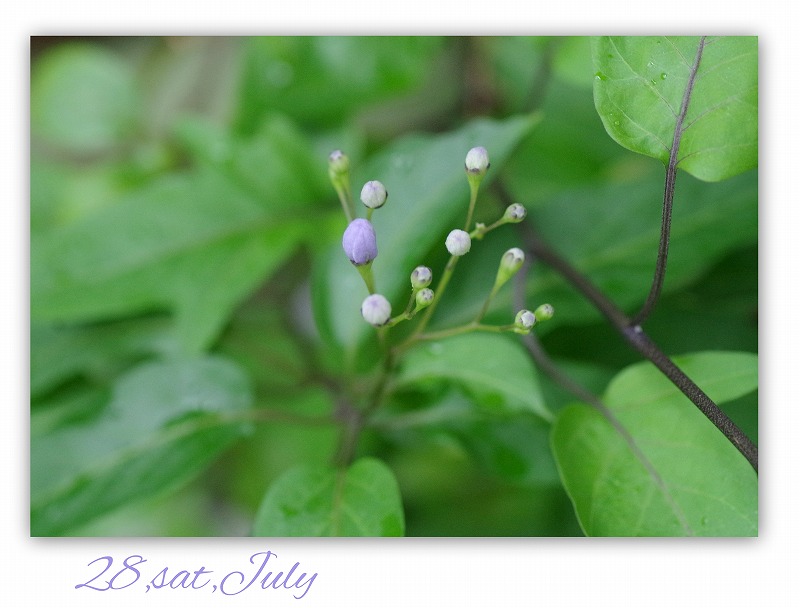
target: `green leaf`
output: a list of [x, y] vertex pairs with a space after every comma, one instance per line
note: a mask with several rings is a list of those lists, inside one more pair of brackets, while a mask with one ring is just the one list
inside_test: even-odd
[[404, 518], [398, 486], [392, 471], [380, 461], [372, 458], [362, 458], [345, 470], [324, 467], [302, 466], [294, 468], [275, 481], [266, 494], [257, 515], [254, 527], [255, 536], [402, 536], [404, 532]]
[[420, 382], [438, 382], [445, 381], [461, 387], [470, 395], [478, 406], [489, 412], [510, 413], [531, 412], [546, 420], [552, 420], [552, 415], [543, 401], [534, 367], [526, 352], [516, 339], [494, 334], [472, 333], [420, 344], [416, 346], [405, 355], [395, 381], [397, 387], [408, 387]]
[[[593, 53], [596, 72], [594, 91], [596, 108], [609, 135], [624, 147], [667, 163], [685, 95], [690, 94], [688, 109], [680, 125], [682, 135], [677, 157], [678, 167], [703, 180], [719, 181], [756, 167], [758, 159], [758, 58], [757, 37], [710, 37], [701, 42], [701, 37], [601, 37], [593, 40]], [[703, 44], [702, 56], [693, 82], [692, 75], [698, 49]]]
[[197, 352], [211, 343], [233, 308], [291, 254], [307, 229], [300, 219], [282, 223], [271, 222], [256, 203], [218, 174], [206, 170], [184, 175], [166, 177], [127, 197], [117, 205], [101, 210], [36, 241], [31, 250], [31, 315], [33, 320], [47, 322], [82, 322], [166, 309], [175, 314], [178, 333], [186, 352]]
[[176, 127], [176, 134], [191, 156], [201, 165], [213, 167], [215, 171], [225, 176], [239, 188], [251, 195], [252, 199], [268, 213], [284, 216], [296, 212], [298, 208], [335, 199], [327, 174], [327, 167], [323, 157], [318, 157], [298, 128], [283, 115], [270, 115], [263, 120], [256, 132], [247, 137], [236, 137], [199, 119], [189, 118], [180, 121]]
[[149, 317], [88, 326], [68, 327], [58, 327], [32, 324], [30, 335], [31, 352], [30, 367], [30, 385], [32, 397], [38, 397], [60, 384], [81, 374], [106, 376], [138, 359], [154, 354], [161, 355], [175, 354], [180, 350], [166, 319]]
[[343, 37], [339, 36], [307, 37], [252, 37], [245, 41], [243, 74], [235, 127], [241, 133], [252, 132], [265, 113], [279, 111], [310, 125], [319, 126], [340, 124], [342, 120], [365, 106], [420, 88], [432, 66], [432, 60], [442, 46], [442, 39], [434, 37]]
[[[423, 263], [430, 248], [439, 243], [443, 251], [446, 233], [455, 226], [462, 226], [467, 213], [469, 194], [463, 165], [467, 150], [480, 144], [488, 150], [492, 165], [482, 188], [496, 175], [521, 138], [531, 130], [538, 120], [535, 116], [509, 118], [503, 121], [477, 120], [454, 132], [436, 136], [411, 136], [398, 141], [354, 173], [353, 188], [357, 197], [361, 184], [370, 179], [379, 179], [389, 191], [389, 200], [373, 217], [379, 253], [373, 265], [378, 291], [390, 300], [398, 311], [407, 304], [409, 275], [416, 266]], [[360, 276], [347, 259], [338, 242], [328, 249], [318, 261], [313, 280], [315, 318], [323, 336], [331, 344], [347, 345], [351, 350], [375, 330], [361, 319], [360, 306], [367, 293]]]
[[[580, 89], [556, 79], [548, 84], [542, 110], [544, 118], [536, 130], [525, 138], [507, 164], [504, 174], [504, 182], [516, 201], [525, 205], [530, 213], [535, 207], [545, 204], [566, 191], [585, 185], [604, 185], [610, 182], [628, 181], [650, 167], [650, 161], [621, 147], [608, 137], [598, 116], [592, 99], [585, 89]], [[663, 174], [659, 179], [663, 187]]]
[[138, 101], [138, 92], [135, 85], [133, 68], [113, 53], [98, 46], [79, 44], [61, 45], [34, 62], [31, 78], [31, 130], [33, 135], [48, 143], [79, 153], [93, 153], [120, 143], [131, 135], [136, 124]]
[[186, 481], [202, 470], [248, 428], [241, 423], [227, 422], [224, 417], [251, 406], [252, 396], [247, 379], [236, 366], [222, 359], [209, 357], [190, 361], [149, 363], [138, 367], [116, 381], [111, 399], [99, 415], [83, 423], [65, 426], [31, 438], [31, 535], [36, 536], [60, 535], [124, 504], [168, 490]]
[[[623, 370], [609, 385], [603, 400], [613, 414], [633, 438], [637, 453], [601, 413], [585, 405], [572, 405], [559, 414], [552, 432], [552, 445], [562, 479], [586, 534], [592, 536], [754, 536], [758, 529], [758, 483], [756, 473], [740, 453], [671, 382], [649, 363], [640, 363]], [[729, 401], [753, 391], [757, 385], [757, 356], [749, 353], [708, 352], [675, 358], [675, 362], [716, 402]]]

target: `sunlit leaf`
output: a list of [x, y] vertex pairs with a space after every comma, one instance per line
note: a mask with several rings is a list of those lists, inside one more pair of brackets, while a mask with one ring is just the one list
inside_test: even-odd
[[225, 417], [250, 406], [252, 397], [247, 379], [235, 365], [218, 358], [207, 358], [183, 362], [148, 363], [134, 369], [116, 382], [110, 401], [99, 415], [82, 423], [64, 426], [31, 438], [31, 533], [35, 536], [58, 535], [122, 505], [175, 487], [197, 474], [247, 428], [241, 423], [226, 421]]
[[[738, 451], [672, 383], [648, 362], [628, 367], [614, 379], [606, 391], [604, 402], [633, 438], [635, 450], [600, 412], [586, 405], [573, 405], [560, 412], [553, 429], [552, 443], [561, 475], [586, 535], [594, 536], [752, 536], [758, 533], [758, 479], [752, 467]], [[757, 385], [757, 357], [750, 353], [698, 353], [677, 359], [676, 363], [715, 401], [724, 402], [751, 392]]]
[[[609, 134], [620, 144], [634, 151], [668, 162], [678, 121], [681, 135], [677, 166], [703, 180], [718, 181], [756, 167], [758, 159], [758, 54], [757, 37], [692, 37], [601, 37], [593, 40], [593, 53], [596, 72], [594, 92], [597, 110]], [[682, 105], [686, 94], [690, 95], [686, 115], [682, 118]], [[702, 44], [702, 54], [699, 65], [693, 78], [698, 49]]]
[[362, 458], [346, 469], [306, 466], [301, 466], [288, 471], [271, 486], [266, 495], [257, 515], [254, 530], [255, 536], [402, 536], [404, 532], [404, 517], [397, 483], [391, 470], [380, 461], [372, 458]]

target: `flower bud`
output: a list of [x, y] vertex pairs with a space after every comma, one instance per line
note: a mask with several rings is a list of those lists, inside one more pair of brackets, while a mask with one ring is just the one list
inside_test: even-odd
[[379, 294], [373, 294], [366, 297], [361, 306], [361, 313], [364, 320], [374, 326], [379, 327], [386, 324], [391, 319], [391, 306], [388, 300], [383, 296]]
[[517, 333], [521, 333], [528, 334], [538, 321], [534, 313], [528, 310], [524, 309], [518, 312], [515, 318], [515, 323]]
[[416, 290], [428, 287], [432, 281], [432, 272], [430, 268], [425, 266], [418, 266], [412, 272], [410, 277], [412, 288]]
[[489, 160], [488, 153], [484, 147], [474, 147], [467, 154], [465, 162], [465, 169], [470, 174], [482, 176], [485, 175], [490, 165]]
[[428, 306], [433, 302], [435, 295], [433, 291], [429, 288], [424, 288], [417, 292], [415, 297], [416, 301], [416, 309], [419, 310]]
[[545, 321], [550, 319], [554, 314], [554, 309], [552, 305], [548, 304], [542, 304], [536, 309], [534, 314], [539, 321]]
[[520, 269], [524, 262], [525, 258], [524, 252], [518, 248], [512, 248], [505, 252], [502, 257], [496, 278], [494, 289], [497, 290], [511, 278]]
[[331, 179], [347, 174], [350, 167], [349, 157], [340, 150], [335, 150], [330, 154], [328, 159], [329, 165], [329, 172]]
[[378, 252], [375, 232], [373, 226], [368, 220], [359, 218], [352, 221], [348, 226], [343, 235], [342, 244], [344, 250], [350, 261], [357, 266], [361, 266], [372, 262], [377, 256]]
[[522, 221], [526, 217], [527, 213], [525, 207], [519, 204], [513, 204], [508, 206], [503, 216], [505, 221], [509, 223], [518, 223]]
[[471, 239], [468, 233], [463, 230], [455, 229], [450, 232], [446, 239], [446, 247], [449, 253], [454, 256], [462, 256], [469, 252], [471, 245]]
[[362, 202], [367, 208], [374, 209], [382, 207], [386, 201], [388, 196], [388, 192], [384, 186], [380, 181], [374, 180], [368, 182], [363, 186], [360, 197]]

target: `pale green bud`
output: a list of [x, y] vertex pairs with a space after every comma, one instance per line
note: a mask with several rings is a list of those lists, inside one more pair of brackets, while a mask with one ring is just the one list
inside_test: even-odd
[[329, 165], [329, 174], [332, 180], [345, 175], [349, 172], [350, 166], [349, 157], [340, 150], [335, 150], [330, 154], [328, 159]]
[[513, 204], [508, 206], [504, 214], [504, 218], [506, 222], [511, 223], [518, 223], [525, 219], [527, 212], [524, 206], [517, 204]]
[[469, 234], [463, 230], [455, 229], [450, 232], [446, 239], [446, 247], [449, 253], [454, 256], [462, 256], [469, 252], [471, 245], [471, 239]]
[[382, 207], [385, 203], [389, 194], [384, 186], [380, 181], [374, 180], [368, 182], [363, 186], [360, 197], [363, 204], [370, 209], [376, 209]]
[[433, 291], [429, 288], [424, 288], [417, 292], [415, 297], [416, 301], [416, 309], [419, 310], [428, 306], [433, 302], [435, 295]]
[[552, 305], [548, 304], [542, 304], [536, 309], [535, 314], [536, 318], [540, 321], [544, 321], [548, 320], [553, 317], [554, 313], [554, 309]]
[[418, 266], [412, 272], [410, 277], [412, 288], [416, 290], [428, 287], [432, 281], [432, 272], [430, 268], [425, 266]]
[[517, 273], [524, 263], [525, 255], [521, 249], [517, 248], [513, 248], [505, 252], [501, 259], [496, 278], [494, 289], [498, 289]]

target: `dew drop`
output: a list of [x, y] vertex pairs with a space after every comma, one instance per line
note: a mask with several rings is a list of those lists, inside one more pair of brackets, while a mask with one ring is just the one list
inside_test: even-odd
[[660, 76], [662, 80], [665, 80], [667, 77], [668, 76], [667, 73], [663, 72], [662, 72]]
[[607, 80], [607, 79], [606, 75], [599, 71], [597, 73], [596, 71], [595, 77], [597, 80], [601, 80], [603, 81]]
[[620, 125], [620, 121], [619, 120], [615, 120], [613, 124], [616, 126], [619, 126]]

